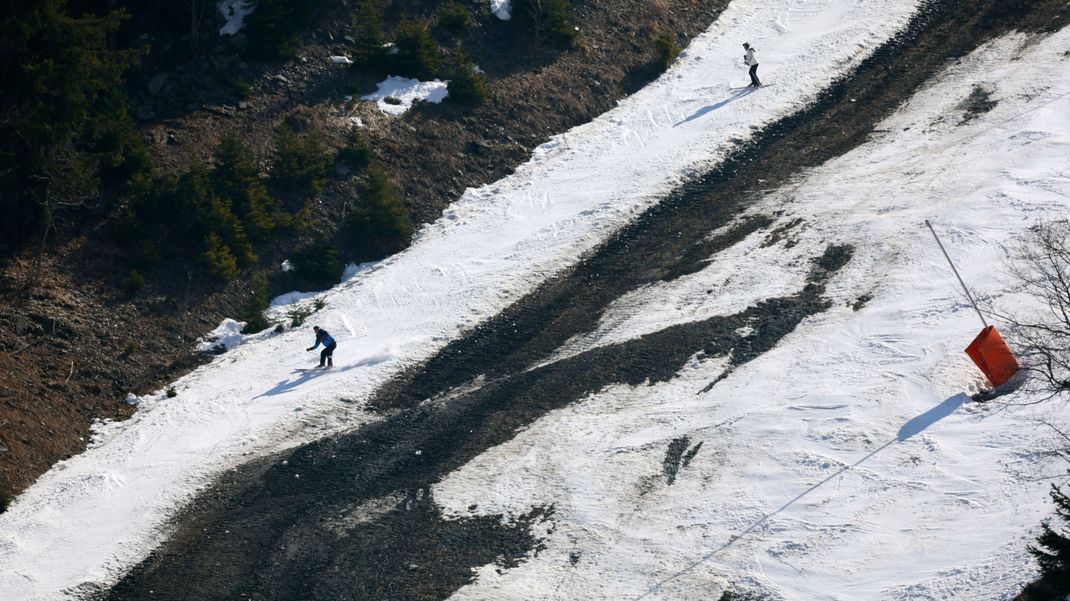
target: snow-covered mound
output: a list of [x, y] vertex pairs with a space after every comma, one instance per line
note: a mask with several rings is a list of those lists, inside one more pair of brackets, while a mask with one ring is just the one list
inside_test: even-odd
[[[174, 384], [178, 396], [142, 395], [138, 413], [129, 421], [101, 426], [90, 451], [55, 466], [0, 516], [0, 592], [15, 599], [54, 599], [79, 586], [113, 582], [119, 572], [142, 558], [159, 542], [164, 521], [214, 475], [246, 458], [377, 419], [363, 412], [358, 401], [407, 364], [427, 358], [467, 328], [492, 315], [568, 265], [682, 181], [705, 169], [761, 126], [796, 111], [837, 76], [849, 70], [904, 24], [917, 8], [916, 0], [735, 0], [708, 31], [693, 42], [670, 72], [607, 114], [538, 148], [531, 161], [505, 180], [465, 193], [438, 221], [422, 229], [410, 249], [360, 273], [323, 295], [326, 305], [316, 318], [339, 342], [334, 371], [295, 371], [316, 361], [303, 350], [312, 343], [311, 332], [295, 331], [246, 342]], [[761, 50], [763, 77], [777, 86], [744, 96], [728, 92], [728, 84], [744, 79], [739, 44], [746, 39]]]
[[512, 8], [510, 0], [490, 0], [490, 8], [492, 13], [499, 19], [505, 21], [510, 20], [512, 15]]
[[219, 353], [232, 349], [242, 343], [242, 335], [241, 331], [244, 324], [233, 319], [225, 318], [217, 328], [208, 334], [201, 338], [196, 346], [196, 350], [200, 352]]
[[363, 96], [363, 100], [375, 101], [381, 112], [393, 115], [399, 115], [409, 110], [415, 101], [422, 101], [434, 103], [440, 103], [448, 96], [447, 83], [439, 80], [424, 82], [414, 79], [391, 76], [379, 83], [376, 92]]
[[[555, 504], [555, 528], [541, 554], [502, 574], [490, 566], [452, 598], [670, 599], [715, 598], [725, 589], [763, 593], [786, 599], [1011, 599], [1036, 573], [1026, 547], [1050, 509], [1046, 482], [1021, 481], [1015, 474], [1034, 466], [1047, 442], [1031, 411], [1006, 412], [972, 402], [967, 394], [983, 385], [982, 376], [962, 351], [982, 327], [923, 223], [934, 221], [968, 283], [1006, 307], [1024, 309], [1028, 304], [998, 274], [1010, 241], [1041, 219], [1065, 218], [1070, 205], [1070, 34], [1070, 29], [1038, 43], [1018, 34], [989, 44], [948, 70], [882, 125], [880, 137], [812, 172], [795, 186], [765, 199], [754, 212], [786, 211], [777, 222], [721, 254], [704, 271], [635, 292], [618, 301], [595, 333], [572, 341], [565, 354], [633, 338], [677, 324], [735, 312], [760, 299], [799, 290], [812, 258], [831, 242], [854, 245], [856, 255], [828, 286], [834, 308], [808, 320], [774, 349], [700, 394], [724, 370], [724, 358], [695, 359], [675, 380], [653, 386], [617, 386], [547, 416], [505, 444], [484, 454], [435, 487], [435, 499], [456, 514], [521, 514], [536, 505]], [[981, 84], [998, 103], [992, 111], [965, 121], [961, 104]], [[679, 470], [671, 484], [662, 469], [673, 445]], [[767, 247], [768, 232], [782, 226], [790, 233], [780, 243]]]

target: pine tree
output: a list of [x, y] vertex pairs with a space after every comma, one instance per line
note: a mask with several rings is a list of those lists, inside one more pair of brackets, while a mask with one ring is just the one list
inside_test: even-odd
[[236, 199], [236, 209], [241, 216], [246, 230], [252, 239], [259, 242], [268, 240], [275, 229], [289, 222], [289, 215], [284, 212], [278, 200], [272, 196], [262, 184], [254, 184], [246, 190], [244, 194]]
[[315, 133], [299, 136], [283, 125], [276, 133], [275, 155], [271, 170], [271, 180], [278, 187], [292, 191], [319, 194], [327, 178], [327, 174], [333, 160], [319, 135]]
[[222, 282], [226, 282], [235, 278], [238, 274], [237, 262], [229, 247], [225, 245], [218, 235], [212, 232], [205, 239], [206, 251], [201, 255], [206, 267], [211, 276]]
[[382, 168], [376, 165], [369, 169], [367, 183], [362, 187], [360, 197], [361, 202], [348, 216], [344, 227], [349, 243], [358, 259], [378, 259], [409, 246], [414, 229], [409, 213], [404, 204], [400, 195], [392, 186]]
[[251, 185], [256, 182], [258, 171], [256, 160], [251, 148], [239, 139], [229, 135], [223, 137], [216, 148], [213, 156], [215, 165], [212, 171], [212, 180], [216, 190], [219, 194], [233, 199], [244, 194]]
[[373, 152], [370, 146], [361, 133], [359, 129], [354, 127], [350, 131], [347, 135], [347, 144], [337, 154], [336, 159], [353, 169], [358, 170], [364, 169], [371, 164], [373, 157]]
[[256, 4], [256, 9], [246, 18], [245, 27], [249, 42], [246, 51], [248, 56], [256, 60], [274, 60], [290, 58], [295, 55], [302, 35], [314, 22], [313, 18], [322, 0], [259, 0]]
[[264, 314], [269, 304], [267, 279], [261, 274], [254, 274], [250, 280], [251, 296], [249, 302], [240, 310], [239, 319], [245, 323], [241, 333], [248, 334], [254, 334], [266, 329], [271, 326]]
[[569, 0], [514, 0], [513, 5], [513, 14], [519, 22], [524, 23], [533, 28], [537, 36], [561, 48], [568, 48], [574, 46], [577, 35], [577, 30], [571, 23], [570, 15], [572, 8]]
[[425, 23], [410, 21], [405, 21], [399, 26], [396, 41], [397, 53], [394, 57], [394, 66], [399, 75], [415, 78], [426, 81], [437, 77], [440, 61], [440, 55], [438, 46]]
[[464, 53], [459, 53], [451, 63], [450, 78], [447, 88], [449, 101], [468, 106], [475, 106], [484, 102], [490, 94], [484, 75], [476, 70], [476, 65], [470, 61]]
[[676, 44], [673, 38], [667, 34], [661, 34], [654, 40], [655, 54], [655, 64], [659, 71], [665, 71], [676, 59], [680, 53], [680, 49]]
[[357, 21], [353, 33], [353, 44], [352, 49], [354, 64], [356, 68], [375, 74], [385, 74], [388, 69], [388, 55], [386, 45], [386, 38], [381, 23], [378, 10], [371, 0], [363, 0], [358, 9]]
[[[1039, 589], [1034, 592], [1050, 595], [1058, 595], [1060, 599], [1070, 593], [1070, 539], [1064, 534], [1065, 528], [1052, 528], [1050, 520], [1043, 523], [1042, 532], [1037, 539], [1038, 546], [1031, 546], [1027, 549], [1036, 558], [1042, 573], [1041, 579], [1035, 586]], [[1064, 524], [1070, 524], [1070, 497], [1059, 490], [1056, 486], [1052, 485], [1050, 495], [1056, 506], [1057, 519]]]
[[440, 8], [437, 14], [439, 26], [456, 35], [460, 35], [471, 27], [472, 23], [472, 18], [471, 14], [465, 6], [455, 0], [451, 0]]
[[293, 273], [298, 289], [303, 290], [319, 290], [328, 288], [337, 284], [342, 271], [342, 267], [338, 251], [327, 236], [320, 232], [316, 232], [309, 244], [296, 252], [293, 258], [294, 269]]
[[6, 134], [0, 137], [0, 215], [0, 250], [16, 248], [33, 237], [40, 237], [39, 252], [43, 252], [48, 233], [63, 214], [72, 214], [112, 179], [122, 179], [147, 169], [148, 159], [144, 144], [130, 121], [123, 95], [122, 73], [135, 54], [130, 50], [116, 50], [108, 43], [126, 17], [120, 12], [109, 12], [100, 16], [85, 12], [75, 17], [65, 0], [14, 0], [6, 4], [0, 16], [0, 109]]

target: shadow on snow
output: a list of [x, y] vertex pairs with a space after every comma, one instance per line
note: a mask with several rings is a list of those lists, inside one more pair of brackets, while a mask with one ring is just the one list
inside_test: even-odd
[[696, 568], [731, 546], [758, 527], [785, 510], [807, 495], [865, 462], [886, 448], [897, 442], [902, 443], [922, 432], [937, 422], [950, 415], [971, 398], [964, 393], [958, 393], [925, 412], [907, 421], [899, 430], [896, 437], [884, 443], [853, 463], [844, 466], [832, 474], [811, 486], [775, 510], [763, 516], [738, 534], [731, 536], [727, 542], [679, 571], [657, 583], [636, 599], [644, 599], [660, 590], [663, 586]]
[[685, 119], [675, 124], [673, 127], [677, 127], [686, 123], [692, 121], [721, 108], [756, 91], [758, 88], [748, 87], [740, 90], [732, 94], [727, 98], [714, 104], [704, 107]]

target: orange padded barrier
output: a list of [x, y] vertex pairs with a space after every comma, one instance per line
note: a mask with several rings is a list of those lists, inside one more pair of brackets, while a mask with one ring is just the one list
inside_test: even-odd
[[994, 386], [999, 386], [1006, 382], [1019, 368], [1019, 364], [995, 327], [990, 325], [982, 330], [965, 351], [978, 367], [988, 378]]

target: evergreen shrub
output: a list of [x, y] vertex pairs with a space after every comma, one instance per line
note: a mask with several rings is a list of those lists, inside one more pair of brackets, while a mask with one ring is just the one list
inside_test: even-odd
[[476, 70], [476, 66], [463, 56], [459, 56], [455, 61], [451, 68], [447, 87], [449, 100], [465, 106], [476, 106], [483, 103], [491, 94], [484, 75]]
[[297, 287], [301, 290], [320, 290], [332, 287], [337, 284], [342, 272], [342, 265], [339, 258], [339, 253], [331, 241], [323, 233], [316, 233], [311, 242], [296, 252], [292, 260], [294, 267], [293, 275]]
[[229, 247], [224, 244], [218, 234], [210, 232], [205, 240], [205, 250], [201, 257], [208, 274], [221, 282], [226, 282], [235, 278], [238, 274], [237, 260], [234, 256]]
[[391, 63], [396, 75], [414, 78], [424, 81], [433, 79], [437, 76], [441, 60], [439, 48], [425, 23], [413, 21], [403, 21], [399, 26], [395, 42], [397, 53], [392, 56]]
[[343, 227], [344, 235], [358, 260], [375, 260], [401, 250], [410, 244], [414, 229], [409, 212], [403, 204], [400, 194], [394, 189], [381, 167], [374, 166], [368, 170], [368, 181], [360, 190], [360, 202], [348, 216]]
[[270, 173], [272, 183], [282, 188], [299, 192], [319, 194], [326, 179], [331, 163], [331, 157], [319, 135], [315, 133], [299, 136], [287, 127], [279, 127], [276, 137], [275, 154]]
[[131, 270], [121, 281], [120, 285], [123, 292], [129, 296], [134, 296], [143, 289], [146, 284], [145, 278], [136, 270]]
[[239, 313], [239, 319], [245, 323], [242, 329], [242, 334], [253, 334], [264, 330], [271, 326], [264, 314], [269, 305], [267, 278], [260, 274], [256, 274], [251, 279], [251, 298]]
[[292, 58], [296, 53], [301, 34], [310, 27], [322, 0], [257, 0], [255, 10], [245, 18], [245, 33], [248, 39], [246, 50], [247, 57], [257, 60], [266, 61]]
[[351, 49], [354, 68], [377, 76], [386, 75], [389, 68], [389, 51], [386, 46], [387, 40], [381, 24], [379, 11], [371, 0], [364, 0], [357, 9], [357, 20], [351, 36], [352, 44]]
[[676, 59], [680, 53], [680, 49], [676, 44], [672, 37], [667, 34], [661, 34], [655, 38], [654, 42], [655, 50], [655, 63], [660, 71], [665, 71]]
[[347, 136], [347, 144], [337, 153], [336, 160], [358, 171], [367, 167], [371, 164], [373, 157], [372, 149], [358, 128], [352, 128]]
[[542, 39], [560, 48], [567, 48], [572, 47], [578, 34], [570, 19], [571, 7], [569, 0], [513, 0], [513, 14], [520, 22], [528, 25]]
[[438, 10], [438, 24], [444, 29], [456, 35], [462, 34], [472, 26], [472, 18], [471, 14], [465, 6], [455, 0], [450, 0]]
[[1040, 567], [1041, 575], [1040, 579], [1028, 587], [1023, 594], [1023, 599], [1063, 599], [1070, 593], [1070, 539], [1067, 528], [1070, 523], [1070, 498], [1052, 484], [1050, 494], [1055, 505], [1057, 525], [1053, 527], [1052, 520], [1043, 522], [1041, 534], [1037, 538], [1037, 544], [1028, 548]]

